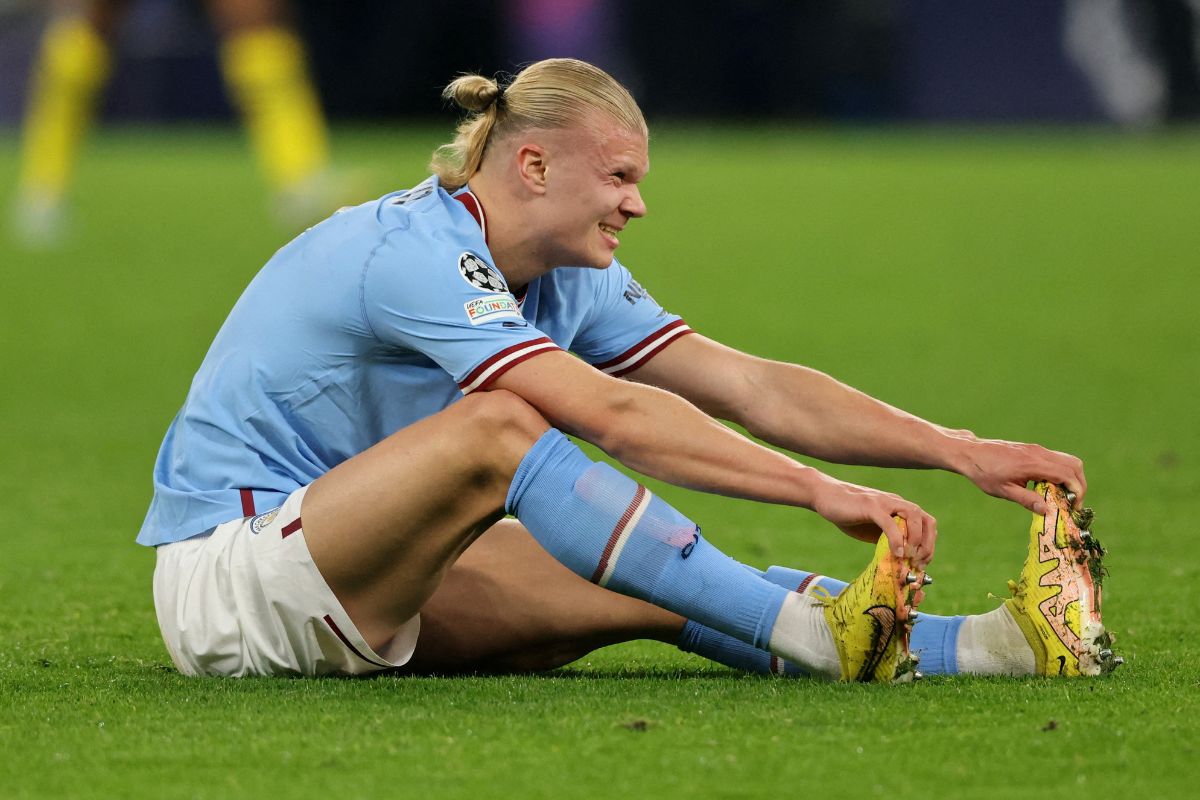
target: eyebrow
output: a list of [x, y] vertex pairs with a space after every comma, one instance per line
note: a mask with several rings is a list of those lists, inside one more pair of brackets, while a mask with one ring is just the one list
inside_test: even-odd
[[608, 173], [622, 172], [628, 175], [633, 175], [638, 176], [633, 180], [636, 182], [644, 178], [649, 171], [648, 165], [644, 170], [642, 166], [637, 164], [630, 160], [622, 159], [613, 159], [609, 164]]

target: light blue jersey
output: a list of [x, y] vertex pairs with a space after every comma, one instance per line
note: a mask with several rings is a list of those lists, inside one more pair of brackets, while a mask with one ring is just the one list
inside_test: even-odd
[[486, 217], [476, 197], [465, 188], [451, 196], [432, 178], [414, 188], [340, 212], [281, 248], [252, 280], [218, 332], [161, 447], [154, 470], [154, 495], [137, 542], [153, 546], [192, 537], [224, 522], [279, 506], [288, 494], [397, 431], [443, 409], [467, 393], [484, 389], [514, 364], [549, 350], [569, 350], [608, 374], [620, 375], [635, 369], [690, 329], [679, 317], [666, 313], [616, 260], [608, 269], [561, 268], [531, 282], [521, 297], [511, 294], [486, 245]]

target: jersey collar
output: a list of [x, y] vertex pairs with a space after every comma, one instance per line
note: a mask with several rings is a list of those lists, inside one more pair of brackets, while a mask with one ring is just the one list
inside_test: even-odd
[[[486, 245], [487, 243], [487, 220], [482, 204], [476, 195], [466, 186], [465, 186], [450, 196], [462, 204], [480, 226]], [[514, 295], [519, 305], [523, 304], [528, 292], [528, 286], [522, 288], [519, 294]]]
[[469, 186], [464, 186], [451, 196], [461, 203], [476, 221], [480, 228], [484, 238], [485, 244], [487, 243], [487, 225], [486, 216], [482, 204], [469, 188]]

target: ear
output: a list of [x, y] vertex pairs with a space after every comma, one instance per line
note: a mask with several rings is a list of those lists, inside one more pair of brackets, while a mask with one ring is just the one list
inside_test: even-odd
[[548, 169], [546, 148], [536, 143], [525, 143], [518, 148], [516, 154], [516, 162], [519, 178], [526, 189], [535, 194], [544, 194], [546, 190], [546, 178]]

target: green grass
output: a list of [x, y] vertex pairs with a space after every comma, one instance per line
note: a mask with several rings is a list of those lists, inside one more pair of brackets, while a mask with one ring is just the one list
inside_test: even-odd
[[[635, 643], [598, 652], [566, 670], [535, 677], [379, 680], [188, 680], [173, 672], [157, 634], [149, 593], [152, 554], [132, 542], [148, 500], [155, 448], [214, 332], [246, 281], [281, 242], [241, 139], [227, 131], [109, 131], [91, 141], [76, 186], [77, 238], [58, 251], [31, 255], [0, 239], [0, 443], [0, 797], [30, 797], [755, 797], [776, 794], [1014, 798], [1139, 791], [1166, 797], [1191, 796], [1200, 775], [1200, 640], [1194, 505], [1200, 492], [1196, 299], [1200, 294], [1200, 143], [1191, 133], [1125, 139], [1090, 131], [864, 132], [666, 128], [656, 135], [645, 193], [652, 215], [631, 227], [621, 254], [649, 291], [704, 333], [755, 353], [808, 363], [913, 412], [985, 435], [1043, 442], [1086, 459], [1097, 533], [1110, 549], [1106, 617], [1128, 662], [1116, 675], [1088, 681], [935, 678], [910, 687], [843, 686], [742, 676], [657, 644]], [[1023, 560], [1027, 514], [945, 474], [830, 467], [832, 473], [904, 493], [937, 514], [942, 533], [928, 610], [963, 614], [990, 609]], [[666, 489], [661, 490], [731, 554], [761, 567], [778, 562], [848, 576], [863, 566], [867, 552], [806, 513]], [[339, 158], [372, 174], [377, 191], [416, 182], [441, 130], [340, 130]], [[15, 141], [0, 139], [0, 189], [16, 178]]]

